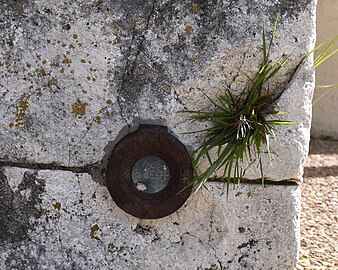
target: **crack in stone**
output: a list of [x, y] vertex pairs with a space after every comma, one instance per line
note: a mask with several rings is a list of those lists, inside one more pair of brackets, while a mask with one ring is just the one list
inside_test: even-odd
[[187, 235], [188, 235], [198, 240], [198, 241], [202, 246], [206, 245], [214, 252], [214, 256], [220, 267], [220, 270], [224, 269], [223, 268], [221, 260], [217, 255], [217, 251], [216, 251], [215, 247], [213, 247], [210, 243], [202, 241], [202, 239], [201, 239], [197, 236], [190, 233], [191, 232], [188, 232], [184, 233], [181, 237], [182, 240], [182, 236]]
[[[132, 70], [130, 71], [133, 73], [135, 65], [139, 55], [140, 55], [143, 44], [145, 40], [145, 34], [144, 34], [141, 36], [141, 40], [139, 44], [137, 52], [136, 52], [134, 60], [132, 64], [131, 65]], [[145, 33], [147, 31], [148, 31], [151, 18], [153, 16], [155, 9], [156, 0], [154, 0], [153, 3], [152, 8], [149, 15], [147, 19], [146, 28], [143, 33]]]
[[98, 113], [98, 114], [94, 116], [86, 128], [86, 131], [85, 131], [83, 136], [80, 138], [78, 142], [69, 149], [68, 162], [68, 166], [66, 167], [69, 167], [71, 160], [72, 154], [71, 152], [82, 142], [89, 132], [92, 127], [94, 122], [96, 118], [96, 117], [100, 115], [100, 113]]
[[[232, 86], [236, 81], [236, 79], [240, 76], [241, 70], [245, 62], [246, 56], [248, 52], [247, 50], [243, 55], [242, 61], [241, 61], [238, 70], [237, 68], [237, 72], [234, 76], [230, 85], [228, 85], [229, 90], [230, 89], [233, 89]], [[235, 88], [234, 90], [236, 90]]]
[[129, 64], [131, 54], [132, 46], [133, 46], [136, 34], [135, 33], [136, 30], [135, 27], [134, 27], [130, 45], [129, 44], [127, 56], [126, 58], [127, 60], [126, 66], [123, 72], [123, 75], [121, 81], [122, 81], [120, 91], [118, 92], [121, 92], [124, 86], [126, 80], [125, 78], [129, 68], [130, 62]]
[[[134, 59], [131, 63], [132, 53], [132, 48], [136, 39], [136, 30], [134, 25], [133, 33], [130, 45], [129, 44], [128, 52], [126, 57], [127, 61], [126, 65], [124, 69], [123, 74], [121, 81], [121, 86], [118, 92], [117, 102], [120, 109], [120, 114], [124, 121], [128, 124], [128, 120], [126, 116], [124, 114], [123, 103], [128, 103], [127, 106], [131, 105], [129, 101], [123, 100], [122, 94], [125, 86], [127, 74], [129, 73], [133, 73], [135, 69], [137, 60], [141, 52], [142, 47], [145, 40], [146, 39], [145, 34], [149, 29], [150, 21], [155, 11], [156, 1], [157, 0], [154, 0], [152, 4], [152, 8], [147, 18], [146, 25], [145, 29], [140, 37], [139, 43], [137, 47], [136, 53], [134, 55]], [[135, 107], [138, 113], [139, 113], [138, 109], [139, 108]]]
[[176, 89], [174, 89], [174, 95], [173, 95], [175, 100], [184, 107], [185, 111], [187, 108], [187, 107], [185, 103], [179, 98], [179, 94], [178, 94]]
[[117, 103], [119, 108], [120, 114], [120, 115], [126, 124], [128, 124], [128, 120], [124, 115], [123, 111], [123, 107], [122, 105], [124, 102], [125, 101], [121, 95], [126, 81], [126, 75], [128, 71], [129, 67], [130, 64], [129, 64], [131, 53], [132, 47], [134, 43], [135, 36], [136, 36], [135, 32], [135, 28], [134, 26], [133, 33], [130, 45], [128, 49], [127, 58], [126, 56], [127, 61], [126, 66], [123, 72], [123, 75], [121, 81], [121, 86], [118, 92], [117, 99]]
[[211, 238], [213, 225], [214, 221], [214, 214], [216, 207], [216, 205], [213, 205], [211, 210], [210, 213], [210, 218], [209, 229], [210, 230], [209, 233], [208, 239], [210, 243], [211, 242]]
[[63, 166], [58, 165], [54, 163], [43, 164], [39, 163], [33, 163], [23, 162], [17, 161], [19, 162], [7, 161], [0, 161], [0, 168], [3, 167], [14, 167], [27, 169], [38, 170], [53, 170], [70, 171], [76, 173], [88, 173], [90, 174], [92, 167], [96, 166], [99, 163], [96, 163], [89, 165], [81, 167]]

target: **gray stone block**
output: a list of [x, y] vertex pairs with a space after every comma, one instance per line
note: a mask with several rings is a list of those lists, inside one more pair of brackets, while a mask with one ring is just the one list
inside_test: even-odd
[[[89, 175], [62, 171], [40, 171], [6, 167], [1, 173], [1, 184], [6, 188], [0, 190], [0, 198], [4, 197], [4, 190], [10, 195], [5, 203], [11, 207], [0, 216], [0, 268], [5, 270], [48, 269], [136, 269], [204, 269], [294, 269], [297, 260], [299, 239], [300, 189], [296, 184], [284, 185], [267, 185], [264, 190], [259, 184], [241, 184], [230, 192], [228, 200], [225, 191], [225, 186], [221, 183], [212, 182], [208, 184], [209, 191], [199, 192], [191, 196], [185, 205], [174, 214], [158, 220], [141, 220], [128, 215], [116, 206], [105, 187], [94, 182]], [[4, 201], [0, 201], [2, 208]]]
[[[185, 145], [195, 148], [201, 143], [201, 136], [183, 135], [182, 132], [196, 130], [209, 123], [191, 123], [187, 121], [187, 115], [177, 112], [183, 109], [208, 109], [209, 105], [202, 91], [212, 97], [220, 93], [224, 85], [237, 92], [258, 69], [261, 58], [261, 31], [264, 24], [268, 36], [277, 13], [281, 12], [281, 20], [272, 53], [273, 60], [284, 54], [290, 55], [289, 64], [270, 86], [271, 91], [279, 90], [286, 85], [291, 71], [305, 53], [312, 49], [315, 39], [315, 10], [316, 0], [304, 1], [250, 1], [246, 0], [234, 1], [227, 0], [207, 1], [112, 1], [108, 0], [92, 1], [7, 1], [0, 5], [0, 116], [3, 121], [0, 127], [0, 160], [8, 162], [55, 164], [61, 166], [82, 167], [101, 162], [108, 144], [116, 139], [120, 130], [133, 123], [152, 121], [166, 125], [176, 134]], [[285, 148], [274, 147], [273, 167], [265, 174], [274, 180], [301, 179], [303, 162], [306, 155], [309, 136], [310, 108], [313, 86], [313, 72], [310, 60], [301, 70], [290, 84], [279, 104], [282, 110], [289, 112], [287, 119], [297, 121], [298, 125], [278, 131]], [[254, 172], [247, 178], [257, 178], [257, 171], [254, 166]]]
[[[286, 119], [297, 122], [294, 126], [280, 128], [277, 132], [283, 147], [272, 144], [273, 154], [272, 165], [265, 160], [265, 175], [272, 180], [301, 180], [304, 160], [307, 156], [311, 115], [311, 101], [314, 84], [314, 74], [311, 57], [290, 80], [290, 76], [302, 56], [313, 48], [315, 40], [315, 16], [316, 0], [300, 1], [264, 0], [260, 1], [240, 0], [185, 1], [153, 0], [27, 1], [0, 1], [0, 160], [0, 269], [200, 269], [293, 269], [297, 261], [299, 233], [300, 189], [296, 184], [283, 185], [269, 184], [264, 189], [254, 182], [242, 184], [230, 192], [227, 200], [224, 183], [208, 182], [209, 191], [194, 193], [181, 209], [169, 216], [158, 220], [141, 220], [128, 215], [115, 205], [102, 181], [104, 173], [90, 175], [94, 166], [104, 163], [115, 142], [142, 123], [153, 123], [165, 125], [191, 150], [197, 148], [202, 140], [201, 135], [188, 135], [183, 132], [201, 129], [211, 123], [190, 123], [186, 114], [178, 112], [185, 109], [208, 110], [210, 105], [203, 92], [213, 98], [222, 93], [224, 86], [237, 93], [258, 70], [262, 55], [261, 31], [264, 24], [267, 36], [271, 34], [276, 14], [280, 10], [281, 18], [271, 56], [274, 60], [284, 54], [291, 56], [284, 70], [268, 85], [271, 91], [286, 90], [277, 105], [280, 110], [288, 112]], [[252, 180], [261, 177], [254, 164], [246, 177]]]

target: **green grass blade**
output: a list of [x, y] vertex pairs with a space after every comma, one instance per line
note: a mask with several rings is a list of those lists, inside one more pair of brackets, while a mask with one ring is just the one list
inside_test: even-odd
[[338, 53], [338, 49], [335, 50], [328, 55], [327, 55], [324, 57], [315, 62], [314, 67], [316, 68], [330, 58], [337, 53]]
[[273, 120], [267, 120], [266, 122], [267, 124], [278, 125], [293, 125], [298, 123], [290, 121], [289, 121]]
[[[315, 68], [319, 66], [320, 64], [324, 62], [325, 61], [321, 61], [325, 58], [327, 59], [329, 58], [326, 58], [327, 53], [328, 53], [338, 40], [338, 34], [329, 44], [322, 53], [321, 53], [315, 58], [314, 63]], [[332, 54], [331, 52], [331, 56], [337, 52], [337, 50], [334, 50], [336, 51]], [[323, 44], [322, 42], [321, 46]], [[324, 44], [326, 43], [325, 41]]]
[[267, 55], [267, 59], [268, 57], [269, 59], [270, 53], [272, 46], [275, 36], [277, 30], [277, 26], [279, 19], [279, 15], [280, 17], [279, 13], [277, 13], [276, 18], [274, 24], [274, 26], [273, 31], [271, 36], [268, 50]]
[[337, 85], [333, 85], [332, 87], [327, 90], [317, 98], [313, 101], [313, 105], [317, 104], [322, 98], [332, 91], [338, 88], [338, 83]]
[[263, 25], [262, 33], [263, 47], [263, 60], [261, 69], [266, 65], [268, 61], [267, 58], [267, 52], [266, 43], [265, 30]]
[[[316, 47], [305, 55], [300, 61], [298, 65], [298, 66], [302, 64], [310, 55], [314, 53], [324, 45], [328, 42], [325, 42], [327, 41], [323, 42]], [[316, 59], [319, 59], [319, 55], [318, 57]], [[315, 62], [317, 60], [314, 60], [314, 61]]]

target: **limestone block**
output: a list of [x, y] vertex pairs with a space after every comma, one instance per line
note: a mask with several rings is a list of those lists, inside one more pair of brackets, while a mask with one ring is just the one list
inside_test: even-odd
[[294, 269], [297, 260], [299, 236], [300, 189], [296, 184], [282, 185], [267, 185], [264, 190], [257, 184], [242, 184], [232, 190], [227, 200], [223, 184], [214, 182], [208, 184], [209, 191], [195, 193], [180, 210], [170, 216], [156, 220], [140, 220], [125, 213], [115, 205], [106, 188], [93, 181], [88, 174], [62, 171], [36, 170], [8, 167], [3, 167], [0, 172], [0, 268], [5, 270], [54, 269], [122, 269], [169, 269], [185, 270], [198, 269]]
[[[304, 54], [312, 49], [315, 40], [315, 12], [316, 0], [296, 1], [264, 0], [260, 1], [242, 0], [189, 1], [125, 0], [34, 1], [2, 1], [0, 8], [0, 116], [0, 160], [4, 162], [14, 162], [22, 164], [50, 164], [69, 167], [83, 167], [102, 162], [108, 144], [116, 139], [121, 129], [127, 126], [150, 120], [166, 125], [187, 146], [195, 148], [201, 143], [201, 137], [182, 133], [203, 127], [209, 123], [189, 123], [186, 115], [178, 112], [183, 109], [210, 109], [209, 105], [202, 92], [214, 97], [221, 93], [224, 85], [237, 92], [257, 70], [261, 59], [261, 31], [264, 24], [268, 36], [276, 16], [280, 10], [281, 18], [271, 58], [276, 59], [283, 54], [290, 55], [290, 63], [270, 87], [274, 92], [287, 85], [290, 73]], [[265, 174], [274, 180], [301, 179], [303, 162], [307, 152], [307, 144], [309, 139], [310, 103], [313, 87], [313, 71], [310, 60], [296, 75], [290, 83], [287, 91], [280, 101], [280, 109], [289, 112], [288, 120], [297, 121], [297, 125], [278, 131], [284, 147], [272, 146], [275, 153], [272, 168]], [[248, 178], [257, 178], [256, 167]]]

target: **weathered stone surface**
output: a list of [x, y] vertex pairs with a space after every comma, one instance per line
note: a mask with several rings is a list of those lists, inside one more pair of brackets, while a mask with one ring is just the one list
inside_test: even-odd
[[293, 269], [296, 262], [299, 240], [300, 188], [296, 185], [269, 185], [263, 190], [260, 185], [252, 184], [241, 185], [231, 192], [227, 201], [223, 183], [209, 183], [210, 192], [194, 194], [179, 211], [165, 218], [157, 220], [140, 220], [125, 213], [114, 204], [106, 188], [93, 181], [88, 174], [79, 174], [62, 171], [39, 171], [6, 167], [0, 173], [1, 184], [0, 195], [0, 268], [5, 270], [54, 269], [174, 269]]
[[[263, 23], [270, 34], [277, 11], [281, 11], [281, 19], [272, 56], [276, 58], [284, 54], [291, 54], [290, 64], [271, 86], [274, 91], [287, 83], [289, 73], [303, 55], [313, 47], [315, 33], [315, 0], [299, 1], [270, 0], [258, 1], [245, 0], [181, 1], [133, 0], [51, 1], [23, 1], [0, 1], [0, 116], [2, 120], [0, 127], [0, 160], [8, 162], [50, 164], [61, 166], [81, 167], [100, 162], [105, 155], [105, 149], [110, 142], [115, 140], [120, 130], [133, 123], [145, 122], [149, 119], [168, 126], [187, 146], [197, 147], [202, 139], [197, 135], [182, 135], [182, 132], [200, 129], [205, 124], [187, 123], [187, 116], [177, 112], [183, 109], [206, 109], [210, 106], [201, 93], [206, 93], [212, 97], [220, 92], [224, 83], [235, 92], [257, 71], [261, 57], [261, 30]], [[266, 172], [267, 176], [275, 180], [300, 179], [302, 174], [302, 164], [307, 152], [307, 145], [309, 136], [310, 106], [313, 84], [313, 73], [311, 63], [307, 63], [297, 75], [280, 102], [281, 109], [289, 112], [288, 118], [299, 124], [278, 132], [284, 147], [273, 146], [275, 153], [272, 169]], [[248, 178], [257, 178], [257, 172], [253, 172]]]

